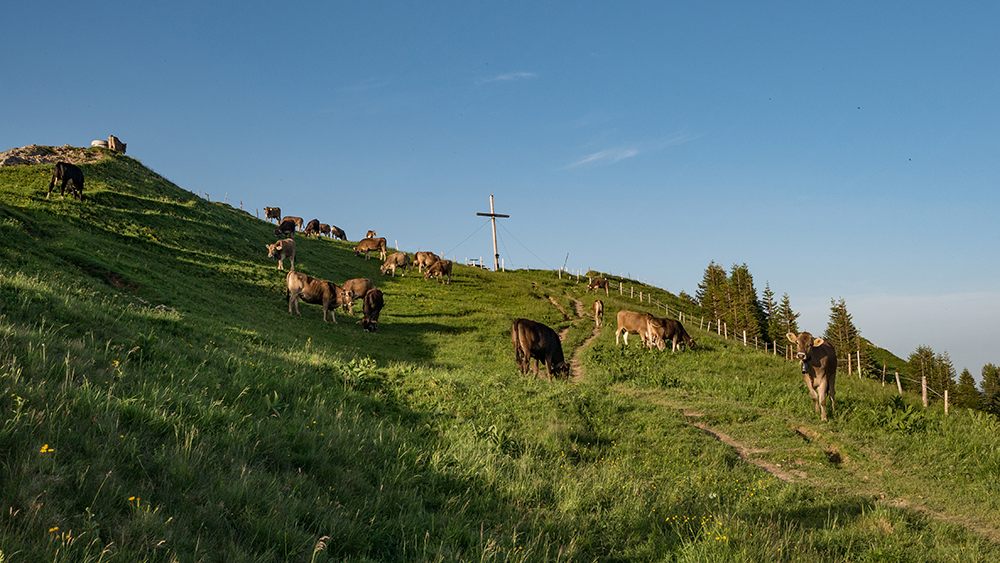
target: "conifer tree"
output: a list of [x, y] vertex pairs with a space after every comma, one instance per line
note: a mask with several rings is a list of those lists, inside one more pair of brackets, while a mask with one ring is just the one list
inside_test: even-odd
[[[831, 309], [828, 326], [826, 332], [826, 340], [833, 345], [837, 353], [838, 359], [847, 360], [849, 353], [851, 360], [851, 369], [856, 370], [859, 361], [863, 369], [870, 372], [872, 368], [869, 364], [870, 355], [867, 349], [867, 344], [861, 336], [860, 332], [853, 323], [852, 317], [847, 310], [845, 301], [842, 297], [839, 301], [831, 300]], [[856, 359], [856, 354], [861, 354], [861, 360]]]
[[[927, 377], [928, 386], [943, 395], [943, 389], [939, 391], [933, 382], [935, 377], [933, 375], [936, 370], [936, 364], [937, 360], [934, 351], [928, 345], [919, 345], [916, 350], [909, 355], [907, 361], [909, 372], [917, 382], [918, 389], [919, 391], [919, 382], [921, 377]], [[934, 400], [933, 394], [929, 394], [928, 397], [930, 401]]]
[[967, 368], [962, 371], [955, 388], [953, 404], [958, 408], [967, 408], [979, 410], [983, 409], [983, 396], [976, 386], [976, 381], [970, 372]]
[[765, 322], [764, 323], [764, 333], [765, 340], [772, 342], [777, 342], [779, 337], [784, 341], [784, 333], [778, 333], [776, 329], [777, 325], [778, 304], [775, 300], [775, 295], [769, 286], [769, 282], [766, 282], [762, 296], [761, 305], [763, 309]]
[[983, 399], [984, 409], [996, 415], [1000, 415], [1000, 367], [988, 362], [982, 369], [982, 380], [981, 384]]
[[[798, 334], [800, 330], [798, 326], [797, 321], [800, 315], [792, 310], [788, 294], [784, 293], [780, 304], [778, 307], [778, 324], [775, 338], [777, 342], [783, 342], [784, 335], [788, 333], [793, 333]], [[786, 359], [791, 359], [792, 349], [786, 345]]]
[[733, 265], [729, 279], [728, 296], [728, 313], [726, 317], [730, 332], [737, 335], [742, 335], [745, 331], [747, 339], [754, 339], [762, 336], [761, 329], [763, 325], [763, 311], [758, 299], [751, 274], [746, 264], [738, 265]]
[[699, 284], [696, 296], [701, 307], [702, 314], [712, 322], [716, 323], [724, 318], [727, 306], [726, 298], [728, 282], [725, 270], [712, 261], [706, 269], [703, 277], [703, 281]]

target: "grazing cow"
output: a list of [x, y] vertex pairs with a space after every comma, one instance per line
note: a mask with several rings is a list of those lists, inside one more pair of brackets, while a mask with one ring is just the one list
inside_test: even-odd
[[295, 224], [297, 230], [301, 231], [303, 226], [303, 220], [301, 217], [291, 216], [286, 216], [280, 220], [281, 222], [290, 221]]
[[331, 238], [337, 238], [341, 240], [347, 240], [346, 235], [344, 231], [338, 227], [332, 225], [330, 226], [331, 234]]
[[801, 362], [801, 367], [806, 385], [814, 402], [814, 411], [821, 414], [821, 421], [827, 421], [827, 415], [825, 401], [827, 394], [830, 398], [830, 407], [832, 411], [835, 405], [835, 379], [837, 364], [837, 357], [833, 345], [821, 338], [815, 338], [808, 332], [797, 334], [787, 332], [786, 336], [789, 341], [796, 344], [797, 351], [796, 356]]
[[602, 300], [596, 300], [593, 304], [593, 310], [595, 322], [597, 328], [601, 327], [603, 320], [604, 307]]
[[349, 302], [349, 297], [342, 288], [331, 282], [315, 279], [305, 274], [292, 270], [287, 273], [286, 281], [289, 297], [289, 314], [292, 314], [293, 305], [297, 315], [301, 316], [298, 306], [298, 299], [301, 298], [304, 302], [312, 304], [323, 304], [323, 319], [325, 323], [328, 310], [333, 322], [337, 323], [335, 316], [336, 306]]
[[344, 282], [342, 287], [351, 299], [349, 303], [344, 304], [343, 310], [353, 315], [353, 301], [364, 297], [370, 290], [375, 288], [373, 282], [367, 278], [355, 278]]
[[415, 255], [413, 264], [418, 267], [418, 272], [423, 274], [423, 268], [428, 267], [439, 260], [438, 256], [432, 252], [424, 251], [417, 251]]
[[279, 225], [275, 227], [274, 232], [274, 236], [289, 236], [296, 231], [296, 225], [294, 221], [293, 221], [286, 218], [281, 221]]
[[361, 321], [365, 332], [377, 332], [379, 315], [384, 305], [384, 300], [383, 293], [377, 289], [371, 289], [364, 295], [363, 304], [363, 317]]
[[332, 238], [331, 232], [331, 228], [329, 224], [319, 223], [319, 229], [320, 235], [325, 235]]
[[377, 236], [377, 234], [375, 230], [368, 230], [366, 234], [366, 238], [373, 238]]
[[288, 257], [291, 262], [290, 270], [294, 270], [295, 262], [295, 252], [296, 246], [294, 240], [290, 238], [286, 238], [275, 243], [266, 245], [268, 249], [268, 257], [277, 260], [279, 269], [283, 270], [283, 260]]
[[561, 343], [557, 334], [549, 326], [526, 319], [519, 318], [512, 323], [510, 331], [518, 369], [523, 375], [528, 373], [530, 360], [535, 359], [534, 373], [537, 378], [539, 374], [539, 360], [544, 362], [550, 380], [562, 373], [569, 377], [570, 366], [564, 359]]
[[309, 221], [302, 233], [306, 236], [311, 236], [316, 235], [317, 237], [320, 233], [319, 223], [318, 219], [314, 219]]
[[53, 172], [53, 176], [48, 187], [46, 199], [49, 199], [52, 189], [57, 182], [61, 182], [60, 187], [60, 195], [65, 198], [65, 190], [68, 184], [70, 188], [71, 195], [75, 195], [79, 201], [83, 201], [84, 177], [80, 168], [73, 164], [64, 162], [56, 162]]
[[609, 295], [609, 284], [607, 278], [596, 278], [591, 280], [587, 287], [586, 291], [594, 290], [595, 294], [599, 288], [605, 289], [607, 295]]
[[[425, 280], [431, 278], [429, 277], [437, 276], [442, 283], [450, 284], [451, 280], [452, 265], [452, 261], [448, 260], [439, 260], [429, 266], [424, 276]], [[447, 276], [447, 282], [445, 282], [445, 276]]]
[[383, 236], [378, 238], [367, 238], [360, 241], [354, 249], [356, 257], [361, 255], [362, 251], [365, 255], [366, 259], [370, 259], [369, 252], [377, 249], [380, 253], [380, 259], [385, 260], [386, 256], [386, 240]]
[[396, 252], [395, 254], [389, 255], [380, 269], [380, 270], [383, 275], [391, 270], [393, 278], [397, 268], [401, 268], [404, 276], [412, 263], [407, 252]]
[[688, 334], [681, 323], [677, 320], [668, 318], [651, 317], [649, 320], [648, 333], [650, 338], [647, 344], [650, 348], [654, 344], [661, 350], [665, 349], [665, 344], [668, 340], [672, 342], [672, 351], [676, 351], [680, 340], [689, 349], [693, 349], [695, 345], [694, 341]]
[[280, 207], [264, 207], [265, 215], [265, 219], [268, 223], [272, 219], [274, 219], [276, 224], [280, 222], [281, 218], [281, 211]]
[[639, 334], [643, 345], [646, 345], [649, 338], [648, 330], [649, 320], [652, 316], [646, 313], [640, 313], [624, 310], [620, 310], [617, 315], [616, 346], [619, 344], [619, 335], [624, 335], [624, 342], [627, 347], [627, 340], [628, 334]]

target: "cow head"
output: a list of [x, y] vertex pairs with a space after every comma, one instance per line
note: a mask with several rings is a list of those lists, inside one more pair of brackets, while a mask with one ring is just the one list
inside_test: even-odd
[[569, 379], [570, 373], [570, 364], [564, 361], [552, 367], [551, 376], [557, 377], [562, 374]]
[[377, 332], [378, 321], [363, 318], [362, 321], [363, 328], [365, 332], [369, 332], [373, 333]]
[[280, 241], [273, 244], [266, 245], [268, 249], [268, 258], [274, 259], [278, 257], [280, 252], [282, 248], [282, 243]]
[[793, 333], [787, 333], [786, 336], [788, 340], [796, 345], [796, 358], [802, 362], [802, 368], [804, 374], [808, 371], [807, 366], [811, 360], [813, 347], [821, 346], [825, 341], [821, 338], [814, 338], [809, 332], [803, 332], [797, 335]]

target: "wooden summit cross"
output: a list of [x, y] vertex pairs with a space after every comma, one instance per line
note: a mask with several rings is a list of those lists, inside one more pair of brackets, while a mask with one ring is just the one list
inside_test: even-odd
[[509, 215], [497, 214], [494, 211], [494, 204], [493, 195], [490, 195], [490, 205], [491, 209], [490, 213], [477, 213], [477, 216], [487, 216], [491, 218], [493, 235], [493, 242], [495, 265], [494, 271], [499, 271], [499, 256], [497, 246], [496, 225], [495, 221], [497, 217], [505, 218], [509, 218]]

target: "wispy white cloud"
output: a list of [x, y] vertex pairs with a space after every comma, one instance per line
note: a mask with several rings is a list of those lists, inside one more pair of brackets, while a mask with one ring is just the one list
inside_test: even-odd
[[482, 84], [501, 81], [509, 81], [524, 80], [536, 77], [536, 73], [526, 72], [515, 72], [504, 74], [489, 78], [479, 80], [477, 84]]
[[639, 150], [633, 148], [625, 149], [620, 147], [615, 149], [610, 149], [590, 154], [581, 159], [566, 166], [562, 169], [570, 169], [591, 164], [613, 164], [625, 159], [633, 157], [639, 154]]

